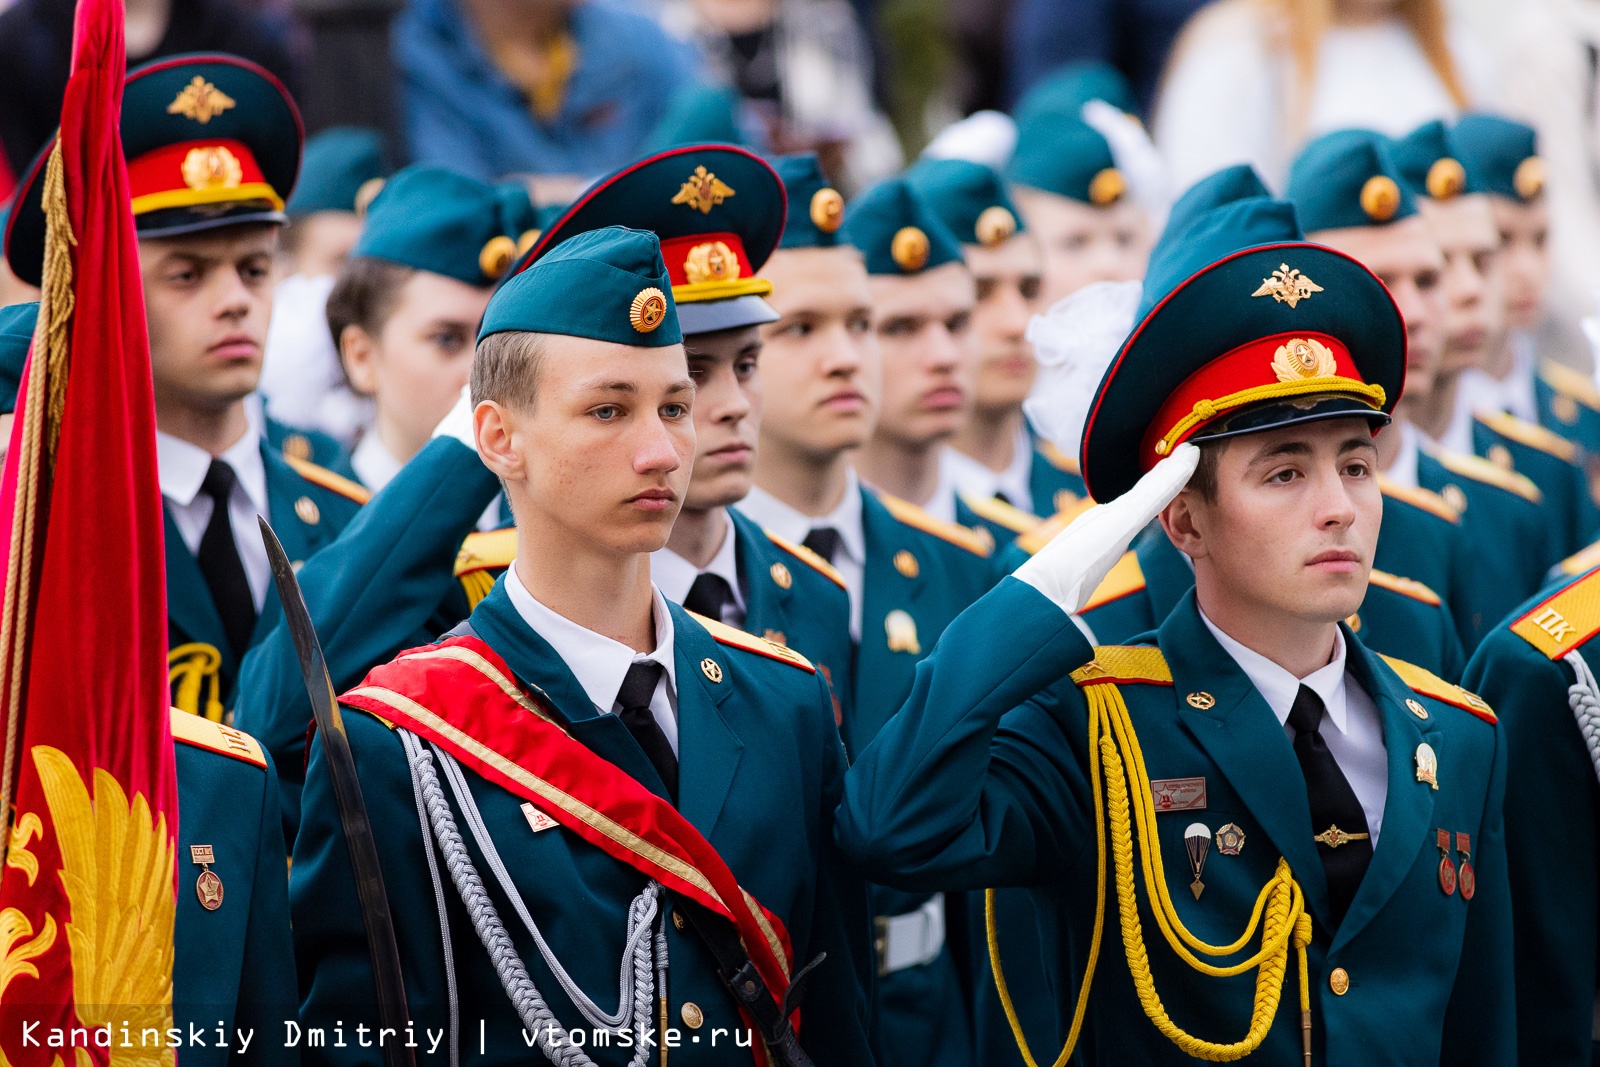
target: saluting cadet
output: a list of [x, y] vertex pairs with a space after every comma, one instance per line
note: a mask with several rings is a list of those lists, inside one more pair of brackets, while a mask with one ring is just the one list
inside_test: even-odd
[[[1376, 436], [1381, 471], [1392, 492], [1429, 490], [1458, 514], [1471, 561], [1463, 580], [1443, 590], [1466, 623], [1460, 637], [1471, 647], [1498, 620], [1543, 582], [1543, 559], [1528, 547], [1546, 539], [1537, 490], [1526, 478], [1473, 456], [1450, 452], [1426, 441], [1411, 419], [1427, 405], [1443, 348], [1445, 323], [1442, 252], [1390, 155], [1388, 139], [1371, 131], [1347, 130], [1328, 134], [1309, 143], [1291, 165], [1286, 193], [1308, 238], [1354, 257], [1380, 278], [1395, 299], [1407, 327], [1407, 389], [1394, 410], [1394, 421]], [[1427, 660], [1363, 634], [1369, 647], [1410, 660], [1456, 681], [1458, 674], [1440, 670]]]
[[[863, 903], [835, 859], [831, 823], [845, 762], [825, 681], [799, 653], [670, 606], [651, 582], [650, 554], [663, 546], [686, 490], [694, 451], [693, 396], [667, 270], [655, 235], [614, 226], [577, 235], [555, 246], [498, 290], [485, 315], [473, 378], [477, 449], [506, 487], [517, 519], [517, 559], [453, 636], [376, 669], [341, 701], [392, 908], [411, 1019], [450, 1036], [429, 1059], [444, 1064], [477, 1029], [481, 1060], [526, 1063], [532, 1047], [554, 1062], [656, 1063], [667, 1041], [671, 1060], [696, 1063], [797, 1063], [784, 1049], [805, 989], [799, 1045], [816, 1063], [867, 1064]], [[290, 891], [306, 1027], [375, 1022], [369, 961], [320, 739], [312, 745]], [[372, 1054], [329, 1046], [307, 1054], [318, 1062], [356, 1062]]]
[[[1504, 834], [1499, 814], [1505, 764], [1492, 714], [1480, 700], [1417, 668], [1372, 654], [1342, 621], [1362, 603], [1383, 508], [1371, 435], [1401, 391], [1405, 324], [1379, 281], [1343, 254], [1300, 241], [1290, 205], [1254, 198], [1221, 208], [1188, 232], [1180, 254], [1152, 262], [1138, 322], [1097, 391], [1083, 438], [1082, 465], [1090, 495], [1101, 502], [948, 628], [904, 707], [852, 766], [839, 819], [840, 844], [871, 876], [911, 887], [1061, 884], [1055, 922], [1040, 926], [1067, 976], [1100, 953], [1098, 980], [1058, 987], [1061, 1020], [1083, 1019], [1069, 1027], [1088, 1060], [1178, 1063], [1255, 1055], [1270, 1063], [1511, 1063], [1514, 1058]], [[1195, 566], [1195, 588], [1140, 645], [1091, 648], [1071, 615], [1154, 514]], [[1149, 944], [1151, 912], [1167, 944]]]
[[[873, 291], [867, 265], [890, 260], [899, 226], [881, 225], [870, 242], [859, 229], [854, 239], [873, 248], [865, 253], [842, 239], [842, 197], [826, 183], [813, 155], [778, 160], [788, 195], [789, 219], [783, 244], [762, 271], [775, 287], [769, 300], [782, 317], [763, 329], [767, 344], [763, 357], [766, 392], [755, 488], [739, 508], [769, 530], [812, 548], [838, 568], [850, 592], [851, 632], [857, 642], [853, 704], [843, 722], [844, 739], [853, 752], [866, 745], [905, 699], [917, 666], [952, 619], [993, 585], [994, 567], [986, 546], [967, 528], [934, 518], [912, 504], [862, 487], [851, 465], [849, 452], [871, 436], [881, 384], [880, 356], [871, 328]], [[969, 1011], [946, 936], [947, 905], [943, 894], [906, 894], [874, 887], [872, 905], [876, 930], [875, 1050], [879, 1064], [954, 1065], [971, 1062]]]
[[957, 236], [977, 288], [971, 328], [978, 355], [970, 415], [941, 455], [945, 470], [968, 508], [1020, 534], [1036, 525], [1036, 517], [1051, 515], [1081, 498], [1083, 489], [1074, 460], [1034, 439], [1021, 408], [1034, 382], [1037, 367], [1026, 333], [1032, 314], [1040, 308], [1041, 255], [1037, 238], [1025, 228], [998, 174], [984, 165], [961, 160], [923, 160], [907, 172], [906, 179], [951, 232]]
[[[300, 119], [289, 94], [270, 73], [244, 60], [223, 54], [165, 58], [129, 73], [122, 98], [121, 135], [129, 171], [154, 375], [159, 473], [164, 502], [170, 665], [175, 706], [221, 721], [231, 706], [235, 679], [243, 654], [269, 631], [279, 611], [256, 515], [267, 515], [293, 560], [302, 560], [333, 540], [367, 495], [339, 475], [275, 449], [264, 439], [259, 406], [250, 403], [261, 373], [262, 347], [272, 306], [272, 266], [285, 198], [293, 188], [302, 142]], [[44, 215], [41, 210], [46, 154], [41, 154], [24, 177], [6, 237], [6, 254], [17, 275], [37, 282], [42, 267]]]
[[[1600, 523], [1600, 511], [1590, 493], [1577, 447], [1511, 411], [1507, 393], [1484, 370], [1503, 349], [1505, 329], [1505, 280], [1500, 258], [1500, 237], [1481, 175], [1458, 159], [1443, 123], [1427, 123], [1392, 145], [1398, 171], [1417, 199], [1445, 257], [1446, 344], [1429, 402], [1427, 419], [1417, 418], [1418, 425], [1448, 451], [1476, 453], [1503, 468], [1526, 475], [1540, 490], [1550, 548], [1545, 558], [1550, 563], [1588, 544]], [[1523, 414], [1533, 416], [1531, 396]]]

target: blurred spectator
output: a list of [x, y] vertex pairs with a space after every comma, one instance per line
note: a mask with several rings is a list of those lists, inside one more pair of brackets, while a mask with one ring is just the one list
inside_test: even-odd
[[707, 80], [737, 90], [739, 110], [733, 121], [751, 136], [741, 139], [778, 154], [816, 150], [830, 176], [848, 189], [859, 188], [897, 170], [903, 159], [888, 120], [873, 106], [872, 65], [868, 43], [851, 5], [845, 0], [660, 0], [660, 18], [669, 31], [696, 46], [705, 60]]
[[1370, 128], [1397, 137], [1431, 119], [1452, 118], [1468, 105], [1484, 106], [1493, 98], [1489, 61], [1449, 21], [1444, 0], [1221, 0], [1200, 12], [1185, 29], [1171, 57], [1154, 116], [1155, 140], [1167, 159], [1177, 189], [1224, 166], [1240, 162], [1253, 164], [1270, 187], [1281, 187], [1290, 160], [1306, 139], [1341, 128]]
[[515, 172], [562, 175], [593, 175], [628, 163], [664, 114], [676, 90], [696, 80], [692, 49], [667, 35], [651, 18], [620, 0], [413, 0], [395, 26], [394, 52], [401, 85], [404, 125], [414, 160], [441, 164], [486, 181]]
[[[19, 0], [0, 15], [0, 145], [18, 179], [56, 129], [69, 72], [75, 0]], [[170, 54], [201, 51], [227, 52], [253, 60], [279, 77], [294, 92], [296, 84], [284, 25], [234, 0], [128, 0], [126, 29], [127, 59], [130, 67]]]
[[[1100, 60], [1120, 68], [1131, 81], [1140, 111], [1149, 112], [1168, 56], [1185, 21], [1209, 0], [1010, 0], [1014, 7], [1006, 30], [1007, 52], [1002, 101], [1007, 107], [1062, 63], [1075, 60]], [[985, 7], [987, 0], [966, 0]]]

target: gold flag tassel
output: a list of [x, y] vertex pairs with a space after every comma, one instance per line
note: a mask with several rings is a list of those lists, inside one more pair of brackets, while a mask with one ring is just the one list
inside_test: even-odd
[[59, 435], [66, 390], [69, 348], [69, 326], [74, 307], [72, 247], [76, 245], [68, 209], [59, 136], [47, 163], [43, 195], [46, 229], [41, 302], [32, 348], [35, 355], [28, 374], [28, 390], [22, 404], [21, 444], [3, 602], [0, 606], [0, 674], [6, 715], [4, 764], [0, 766], [0, 800], [9, 822], [15, 787], [27, 637], [23, 624], [29, 613], [41, 486], [48, 475]]
[[[1094, 798], [1098, 872], [1095, 920], [1089, 955], [1067, 1040], [1053, 1067], [1065, 1067], [1079, 1039], [1103, 935], [1106, 909], [1107, 841], [1110, 837], [1119, 917], [1126, 958], [1141, 1006], [1159, 1031], [1190, 1057], [1215, 1062], [1239, 1060], [1255, 1052], [1269, 1032], [1280, 1003], [1291, 942], [1297, 952], [1303, 1053], [1310, 1063], [1310, 997], [1306, 955], [1313, 932], [1301, 889], [1282, 857], [1273, 876], [1260, 891], [1244, 933], [1231, 945], [1211, 945], [1194, 936], [1180, 920], [1170, 898], [1157, 837], [1156, 813], [1141, 748], [1119, 689], [1112, 683], [1084, 686], [1089, 708], [1088, 735], [1090, 749], [1101, 757], [1090, 761], [1091, 789]], [[1250, 1029], [1239, 1042], [1210, 1042], [1185, 1032], [1170, 1019], [1155, 988], [1139, 913], [1133, 866], [1135, 824], [1137, 828], [1141, 867], [1154, 919], [1172, 950], [1194, 970], [1212, 977], [1233, 977], [1257, 969]], [[989, 955], [997, 991], [1019, 1049], [1028, 1067], [1038, 1067], [1024, 1036], [1003, 973], [997, 936], [994, 889], [985, 893], [985, 914]], [[1242, 951], [1260, 928], [1259, 950], [1241, 962], [1220, 967], [1197, 958], [1194, 952], [1217, 958]]]

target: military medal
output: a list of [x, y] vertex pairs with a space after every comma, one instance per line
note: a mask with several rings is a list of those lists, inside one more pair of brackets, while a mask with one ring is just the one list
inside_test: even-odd
[[1416, 781], [1426, 783], [1436, 790], [1438, 789], [1437, 773], [1438, 765], [1437, 756], [1433, 748], [1428, 743], [1424, 742], [1418, 745], [1415, 754], [1416, 772]]
[[1238, 856], [1242, 851], [1245, 840], [1245, 833], [1237, 824], [1229, 822], [1216, 832], [1216, 843], [1219, 853], [1228, 856]]
[[1438, 846], [1441, 856], [1439, 867], [1439, 882], [1442, 892], [1447, 896], [1455, 894], [1457, 884], [1457, 872], [1450, 855], [1451, 836], [1449, 831], [1439, 828], [1436, 832]]
[[1463, 899], [1469, 901], [1473, 898], [1475, 891], [1475, 872], [1470, 860], [1470, 834], [1458, 832], [1455, 836], [1456, 840], [1456, 847], [1461, 856], [1458, 878], [1459, 887]]
[[215, 911], [221, 906], [224, 894], [223, 884], [219, 876], [210, 870], [210, 865], [215, 863], [214, 850], [211, 845], [192, 845], [190, 849], [192, 862], [202, 867], [202, 871], [195, 884], [195, 892], [202, 907], [209, 911]]
[[1185, 847], [1194, 879], [1190, 887], [1195, 899], [1199, 899], [1205, 887], [1201, 878], [1211, 840], [1211, 832], [1208, 826], [1198, 822], [1189, 825], [1185, 832]]

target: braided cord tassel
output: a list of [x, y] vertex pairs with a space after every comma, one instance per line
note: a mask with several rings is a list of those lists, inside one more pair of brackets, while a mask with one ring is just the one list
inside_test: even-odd
[[1562, 657], [1574, 671], [1575, 681], [1568, 689], [1568, 701], [1596, 772], [1600, 777], [1600, 688], [1593, 673], [1578, 650], [1574, 649]]

